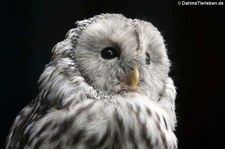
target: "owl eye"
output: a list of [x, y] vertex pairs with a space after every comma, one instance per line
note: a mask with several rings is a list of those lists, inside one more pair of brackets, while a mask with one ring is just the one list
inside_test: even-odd
[[146, 54], [146, 59], [145, 60], [146, 64], [148, 64], [149, 66], [150, 62], [150, 56], [148, 52], [144, 53]]
[[112, 59], [119, 56], [119, 54], [118, 50], [112, 47], [108, 47], [104, 48], [101, 52], [101, 57], [108, 60], [111, 59]]

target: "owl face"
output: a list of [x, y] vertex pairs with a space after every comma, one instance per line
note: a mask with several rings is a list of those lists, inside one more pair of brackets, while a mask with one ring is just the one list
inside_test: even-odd
[[77, 40], [76, 46], [74, 52], [74, 60], [80, 72], [85, 79], [87, 83], [96, 89], [107, 93], [114, 94], [125, 92], [140, 92], [152, 97], [156, 97], [162, 89], [169, 70], [169, 61], [166, 53], [166, 49], [162, 37], [157, 29], [151, 24], [144, 21], [128, 19], [122, 15], [112, 14], [104, 14], [92, 21], [92, 23], [85, 28]]

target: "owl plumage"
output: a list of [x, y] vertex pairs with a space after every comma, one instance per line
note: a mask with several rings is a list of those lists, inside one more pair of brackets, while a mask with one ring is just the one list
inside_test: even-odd
[[30, 104], [21, 111], [15, 120], [7, 139], [6, 145], [6, 149], [48, 149], [52, 148], [75, 149], [177, 149], [177, 140], [174, 132], [176, 123], [175, 106], [176, 91], [172, 80], [168, 75], [170, 68], [170, 62], [168, 58], [163, 38], [158, 30], [151, 23], [135, 19], [129, 19], [119, 14], [101, 14], [89, 19], [77, 22], [77, 27], [69, 31], [66, 36], [66, 39], [56, 45], [52, 51], [53, 55], [51, 61], [46, 67], [39, 80], [39, 94]]

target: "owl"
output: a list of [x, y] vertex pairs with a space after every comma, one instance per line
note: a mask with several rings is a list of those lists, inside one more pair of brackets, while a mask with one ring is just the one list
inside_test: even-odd
[[137, 19], [130, 19], [120, 14], [101, 14], [93, 17], [76, 23], [76, 28], [69, 30], [64, 40], [55, 45], [52, 51], [52, 59], [46, 66], [38, 82], [39, 86], [39, 91], [37, 97], [19, 113], [12, 126], [6, 142], [6, 149], [177, 149], [177, 139], [174, 133], [176, 125], [175, 103], [176, 91], [172, 80], [168, 75], [171, 65], [169, 60], [163, 38], [158, 30], [151, 23]]

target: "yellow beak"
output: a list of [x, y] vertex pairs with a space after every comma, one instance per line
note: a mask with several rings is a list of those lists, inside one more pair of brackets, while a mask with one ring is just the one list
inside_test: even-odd
[[139, 72], [137, 67], [135, 66], [131, 72], [130, 78], [127, 79], [129, 80], [128, 83], [131, 88], [132, 89], [136, 89], [139, 81]]

